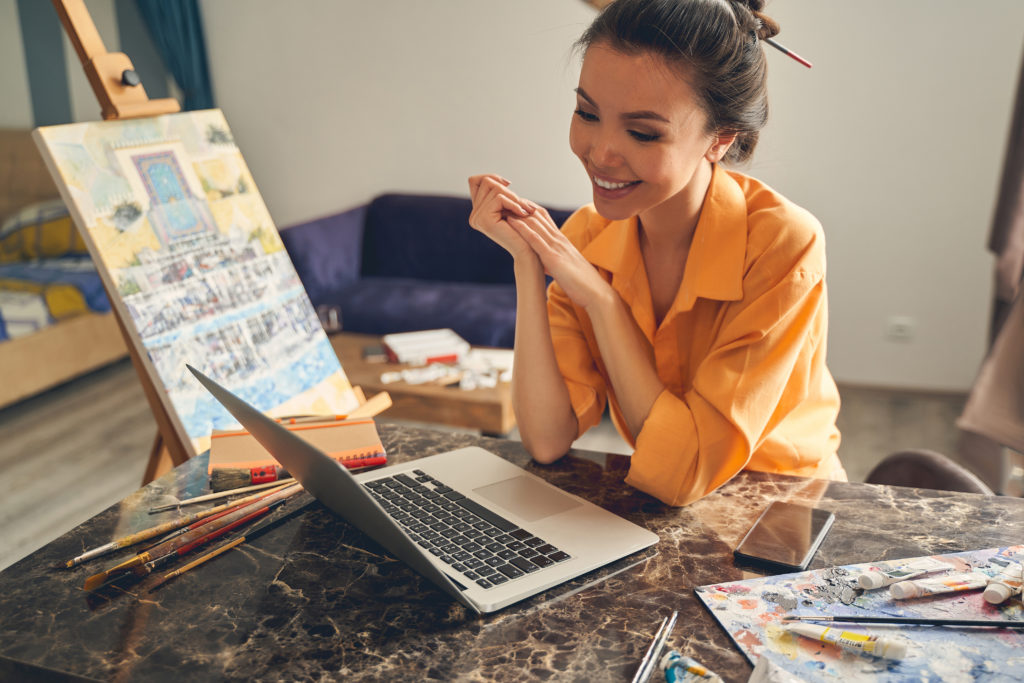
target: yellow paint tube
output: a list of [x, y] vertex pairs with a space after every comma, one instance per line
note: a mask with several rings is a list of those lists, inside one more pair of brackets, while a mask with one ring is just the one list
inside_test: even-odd
[[907, 653], [907, 644], [903, 639], [884, 638], [855, 631], [848, 631], [832, 627], [805, 623], [798, 623], [786, 626], [786, 631], [811, 639], [827, 643], [851, 652], [867, 654], [888, 659], [895, 660], [904, 658]]

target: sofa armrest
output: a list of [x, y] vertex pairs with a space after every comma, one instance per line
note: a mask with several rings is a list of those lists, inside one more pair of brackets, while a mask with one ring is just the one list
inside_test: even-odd
[[285, 228], [280, 231], [281, 238], [299, 277], [314, 307], [325, 304], [337, 304], [339, 293], [359, 280], [364, 224], [367, 206], [363, 205], [340, 213]]

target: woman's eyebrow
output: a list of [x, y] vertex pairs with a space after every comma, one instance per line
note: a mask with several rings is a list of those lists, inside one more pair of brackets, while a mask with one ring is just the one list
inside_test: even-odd
[[[654, 120], [666, 123], [671, 123], [668, 119], [654, 111], [648, 110], [641, 110], [643, 111], [628, 112], [621, 115], [621, 118], [627, 120], [634, 120], [645, 119]], [[579, 87], [575, 88], [575, 93], [596, 109], [599, 109], [596, 103], [582, 88]]]

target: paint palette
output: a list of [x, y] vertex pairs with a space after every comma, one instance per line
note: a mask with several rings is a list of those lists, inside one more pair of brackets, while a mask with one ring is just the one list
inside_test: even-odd
[[[844, 651], [833, 646], [787, 633], [780, 627], [783, 615], [847, 615], [961, 619], [1024, 619], [1020, 596], [1013, 597], [997, 607], [984, 601], [980, 589], [911, 600], [892, 600], [888, 588], [866, 591], [857, 584], [857, 576], [879, 564], [867, 563], [698, 587], [696, 594], [753, 665], [761, 657], [769, 657], [776, 665], [807, 681], [1024, 680], [1024, 632], [1015, 629], [959, 628], [920, 625], [842, 624], [843, 630], [858, 631], [889, 638], [905, 638], [908, 642], [908, 655], [896, 662]], [[951, 572], [978, 571], [992, 576], [999, 572], [1001, 558], [1024, 558], [1024, 545], [934, 556], [936, 560], [949, 564]]]

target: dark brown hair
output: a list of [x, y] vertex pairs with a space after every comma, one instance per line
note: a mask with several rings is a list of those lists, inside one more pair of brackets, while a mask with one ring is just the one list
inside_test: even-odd
[[778, 24], [762, 13], [765, 0], [614, 0], [598, 16], [577, 42], [577, 47], [584, 51], [593, 44], [601, 43], [629, 55], [648, 52], [661, 56], [669, 66], [675, 67], [697, 93], [708, 120], [707, 133], [737, 133], [736, 140], [724, 158], [725, 162], [740, 162], [748, 160], [756, 145], [760, 130], [767, 120], [766, 60], [760, 41], [778, 34]]

